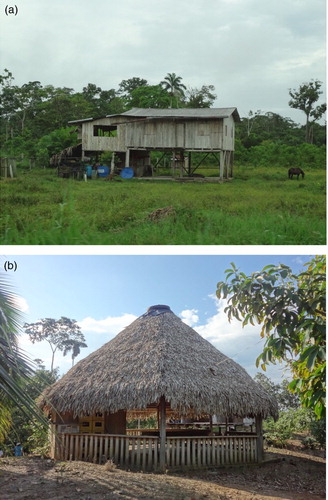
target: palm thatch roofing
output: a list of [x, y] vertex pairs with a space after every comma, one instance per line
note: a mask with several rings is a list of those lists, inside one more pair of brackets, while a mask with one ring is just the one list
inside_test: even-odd
[[82, 155], [82, 143], [79, 143], [78, 145], [72, 146], [67, 147], [50, 158], [50, 165], [53, 166], [58, 166], [61, 162], [71, 158], [75, 158], [74, 159], [78, 158], [80, 159]]
[[40, 406], [47, 410], [52, 406], [60, 413], [72, 412], [76, 416], [98, 412], [115, 412], [121, 409], [129, 410], [144, 409], [150, 404], [158, 403], [162, 395], [170, 404], [170, 408], [182, 415], [202, 415], [207, 414], [266, 417], [270, 415], [277, 417], [277, 402], [262, 387], [253, 380], [241, 366], [223, 354], [173, 313], [168, 306], [159, 305], [150, 307], [147, 312], [134, 321], [114, 338], [99, 349], [79, 362], [57, 382], [45, 390], [40, 401]]

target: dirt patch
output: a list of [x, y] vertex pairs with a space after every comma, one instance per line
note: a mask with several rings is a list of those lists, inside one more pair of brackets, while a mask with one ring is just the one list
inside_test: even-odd
[[174, 217], [176, 216], [176, 212], [173, 206], [168, 206], [166, 207], [157, 209], [149, 214], [148, 217], [151, 221], [156, 222], [157, 222], [167, 217]]
[[266, 462], [260, 465], [214, 469], [201, 471], [177, 472], [168, 472], [164, 474], [150, 474], [124, 471], [110, 467], [82, 462], [58, 462], [51, 460], [30, 457], [4, 458], [0, 459], [0, 482], [1, 498], [5, 500], [42, 499], [57, 500], [68, 499], [72, 500], [129, 499], [148, 500], [153, 499], [182, 500], [262, 500], [284, 499], [297, 500], [317, 500], [325, 498], [325, 461], [323, 457], [310, 455], [304, 452], [271, 449], [266, 454]]
[[68, 499], [73, 500], [128, 499], [149, 500], [153, 499], [178, 500], [198, 500], [202, 499], [219, 500], [266, 500], [279, 499], [302, 500], [317, 500], [325, 498], [325, 461], [323, 457], [314, 456], [301, 452], [271, 449], [266, 455], [266, 462], [260, 465], [214, 469], [201, 471], [177, 472], [168, 471], [164, 474], [153, 474], [122, 471], [121, 469], [81, 462], [58, 462], [51, 460], [29, 457], [0, 459], [0, 484], [1, 498], [5, 500], [18, 500], [39, 499], [57, 500]]

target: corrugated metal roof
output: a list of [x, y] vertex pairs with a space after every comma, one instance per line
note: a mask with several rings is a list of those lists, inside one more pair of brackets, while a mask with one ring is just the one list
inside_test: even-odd
[[92, 118], [78, 119], [80, 120], [73, 120], [68, 122], [69, 124], [80, 123], [90, 121], [92, 121], [96, 119], [94, 118], [90, 117]]
[[225, 118], [234, 115], [235, 120], [239, 122], [239, 115], [236, 107], [230, 107], [228, 108], [184, 108], [174, 109], [144, 108], [134, 108], [124, 113], [117, 115], [108, 115], [108, 117], [113, 116], [121, 116], [145, 118], [186, 118], [190, 119], [197, 118]]
[[78, 120], [69, 121], [68, 124], [75, 124], [93, 121], [97, 119], [117, 117], [121, 116], [135, 118], [158, 119], [172, 119], [176, 118], [193, 120], [191, 119], [221, 119], [226, 118], [232, 115], [235, 121], [241, 121], [236, 107], [230, 107], [228, 108], [181, 108], [177, 109], [141, 108], [133, 108], [127, 112], [99, 117], [93, 118], [92, 117]]

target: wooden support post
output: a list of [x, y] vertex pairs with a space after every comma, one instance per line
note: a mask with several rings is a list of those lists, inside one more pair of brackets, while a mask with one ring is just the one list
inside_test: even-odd
[[175, 154], [175, 150], [172, 150], [172, 158], [171, 163], [172, 173], [172, 177], [175, 177], [176, 169]]
[[131, 150], [127, 149], [125, 157], [125, 167], [129, 167], [130, 165], [129, 166], [130, 162], [130, 151]]
[[166, 445], [166, 416], [165, 397], [161, 396], [159, 404], [159, 420], [160, 442], [160, 451], [159, 464], [161, 471], [165, 470]]
[[223, 180], [224, 172], [224, 162], [225, 158], [224, 151], [221, 150], [220, 153], [219, 174], [219, 176], [221, 180]]
[[262, 418], [259, 414], [256, 417], [256, 425], [257, 445], [257, 461], [262, 463], [263, 459], [263, 435]]

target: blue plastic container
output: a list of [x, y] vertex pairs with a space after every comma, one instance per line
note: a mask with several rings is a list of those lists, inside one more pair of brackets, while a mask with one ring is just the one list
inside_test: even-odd
[[130, 167], [126, 167], [124, 168], [123, 168], [120, 174], [120, 176], [124, 179], [129, 179], [133, 177], [134, 176], [134, 172], [132, 168]]
[[86, 168], [87, 177], [90, 178], [92, 177], [92, 167], [91, 165], [87, 165]]
[[107, 166], [100, 166], [97, 168], [98, 176], [101, 177], [107, 177], [109, 174], [109, 167]]

